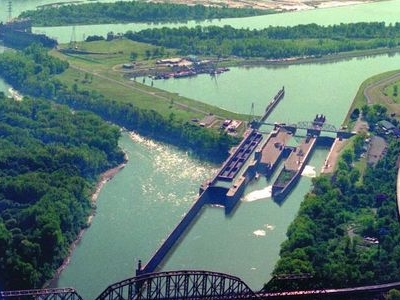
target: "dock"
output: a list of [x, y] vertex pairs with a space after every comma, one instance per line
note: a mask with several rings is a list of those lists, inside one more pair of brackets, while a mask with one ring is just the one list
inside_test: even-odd
[[262, 124], [266, 122], [266, 120], [268, 117], [272, 112], [279, 102], [283, 99], [285, 94], [285, 90], [284, 85], [277, 93], [273, 98], [268, 104], [264, 112], [264, 113], [259, 120], [253, 120], [251, 123], [251, 127], [255, 129], [259, 129], [259, 128]]
[[263, 138], [261, 134], [255, 129], [249, 128], [246, 132], [242, 141], [234, 150], [229, 157], [223, 164], [219, 172], [211, 179], [207, 181], [200, 186], [198, 197], [189, 210], [174, 229], [164, 241], [146, 264], [140, 266], [136, 271], [136, 275], [147, 274], [155, 271], [162, 262], [169, 252], [176, 244], [189, 226], [194, 221], [204, 205], [215, 205], [224, 206], [226, 215], [231, 213], [240, 199], [248, 182], [255, 176], [256, 172], [257, 161], [252, 159], [254, 151]]
[[347, 139], [345, 139], [337, 137], [334, 141], [328, 154], [323, 166], [322, 165], [321, 174], [332, 174], [334, 171], [335, 166], [339, 155], [344, 146], [347, 144]]
[[[273, 130], [267, 135], [260, 133], [258, 129], [284, 95], [283, 87], [265, 109], [265, 115], [261, 118], [262, 122], [256, 121], [246, 131], [240, 144], [232, 150], [230, 155], [215, 175], [200, 186], [198, 198], [194, 202], [188, 211], [174, 229], [155, 252], [147, 263], [142, 266], [141, 261], [136, 271], [136, 276], [156, 271], [170, 251], [179, 241], [200, 213], [204, 205], [213, 205], [224, 206], [225, 214], [229, 214], [234, 210], [243, 194], [248, 183], [255, 178], [257, 173], [267, 177], [271, 176], [274, 171], [284, 157], [287, 157], [284, 166], [273, 185], [272, 194], [274, 200], [283, 200], [289, 193], [297, 182], [317, 143], [321, 143], [325, 145], [332, 145], [331, 138], [319, 136], [325, 121], [325, 116], [317, 114], [307, 131], [307, 137], [296, 147], [288, 146], [288, 142], [296, 132], [296, 126], [276, 123]], [[348, 134], [341, 133], [339, 139], [345, 138]]]
[[271, 176], [277, 166], [283, 157], [285, 152], [286, 146], [288, 142], [293, 136], [295, 132], [287, 129], [278, 125], [277, 125], [270, 134], [265, 142], [257, 154], [261, 156], [258, 168], [258, 172], [262, 174], [267, 177]]
[[266, 121], [267, 117], [271, 114], [273, 110], [276, 106], [283, 98], [285, 94], [285, 91], [284, 86], [283, 86], [274, 97], [268, 105], [265, 110], [264, 114], [260, 120], [260, 123], [262, 123]]
[[324, 115], [316, 115], [315, 119], [312, 121], [313, 126], [307, 130], [306, 138], [296, 147], [289, 147], [290, 153], [284, 164], [284, 166], [274, 183], [272, 187], [272, 196], [279, 204], [286, 197], [297, 183], [314, 149], [326, 118]]

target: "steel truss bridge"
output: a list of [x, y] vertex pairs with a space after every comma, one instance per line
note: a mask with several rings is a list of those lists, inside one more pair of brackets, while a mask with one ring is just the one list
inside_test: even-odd
[[[320, 299], [326, 298], [329, 299], [333, 296], [347, 297], [350, 295], [372, 295], [388, 291], [395, 288], [400, 289], [400, 282], [391, 283], [376, 285], [335, 289], [321, 289], [298, 291], [285, 291], [271, 292], [265, 291], [253, 292], [240, 278], [222, 273], [206, 271], [186, 270], [188, 271], [180, 271], [153, 273], [146, 274], [124, 280], [111, 285], [102, 292], [95, 300], [132, 300], [139, 299], [143, 300], [152, 299], [172, 299], [176, 300], [183, 299], [219, 299], [223, 300], [236, 299], [308, 299], [316, 297]], [[53, 289], [44, 289], [13, 291], [0, 291], [0, 300], [24, 300], [28, 299], [45, 300], [84, 300], [73, 288], [57, 288]], [[290, 275], [287, 279], [291, 279]], [[295, 276], [295, 280], [299, 276]]]
[[[289, 127], [293, 128], [306, 130], [315, 128], [313, 122], [309, 121], [302, 121], [297, 123], [291, 124], [285, 124], [275, 123], [265, 122], [261, 122], [260, 125], [266, 125], [273, 126], [277, 125], [281, 127]], [[325, 132], [337, 133], [339, 131], [334, 125], [326, 123], [325, 122], [319, 130]]]
[[[222, 273], [203, 271], [196, 271], [182, 271], [151, 273], [129, 278], [111, 285], [98, 296], [95, 300], [132, 300], [139, 299], [143, 300], [150, 299], [251, 299], [257, 299], [256, 295], [240, 278]], [[22, 299], [23, 296], [32, 296], [37, 299], [42, 300], [84, 300], [76, 293], [75, 289], [70, 288], [66, 289], [50, 289], [0, 292], [0, 299], [5, 300], [14, 297]]]
[[4, 291], [0, 292], [0, 298], [1, 300], [10, 298], [25, 299], [49, 300], [83, 300], [81, 296], [78, 294], [74, 288], [53, 288], [51, 289], [39, 289], [31, 290], [9, 291]]

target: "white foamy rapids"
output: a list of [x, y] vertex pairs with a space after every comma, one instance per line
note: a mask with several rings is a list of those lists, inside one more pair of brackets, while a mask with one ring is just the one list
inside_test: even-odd
[[269, 230], [271, 231], [275, 229], [275, 226], [270, 224], [264, 224], [263, 226], [265, 229], [262, 229], [255, 230], [253, 233], [254, 235], [259, 237], [262, 236], [266, 236], [267, 232], [268, 231], [264, 230], [266, 229]]
[[313, 178], [316, 177], [317, 173], [316, 175], [315, 167], [308, 165], [306, 165], [301, 175], [307, 177]]
[[242, 199], [243, 202], [251, 202], [267, 198], [270, 198], [272, 193], [272, 186], [267, 186], [267, 187], [261, 190], [259, 190], [253, 191], [245, 195]]
[[264, 230], [258, 229], [260, 230], [256, 230], [252, 233], [256, 236], [264, 236], [266, 235], [266, 231]]
[[268, 229], [268, 230], [272, 230], [271, 231], [275, 229], [275, 225], [268, 224], [264, 224], [264, 227]]

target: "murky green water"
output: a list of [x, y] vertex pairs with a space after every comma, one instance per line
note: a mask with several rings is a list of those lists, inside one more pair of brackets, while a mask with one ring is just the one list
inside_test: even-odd
[[[358, 58], [326, 63], [315, 63], [285, 66], [241, 68], [233, 68], [228, 72], [219, 75], [215, 78], [205, 74], [194, 77], [153, 81], [154, 87], [178, 93], [181, 95], [221, 107], [231, 111], [242, 113], [250, 113], [253, 102], [255, 114], [262, 115], [266, 106], [280, 88], [285, 85], [285, 97], [270, 116], [269, 120], [289, 123], [312, 120], [317, 113], [324, 113], [327, 117], [327, 122], [336, 126], [340, 126], [361, 83], [366, 79], [378, 73], [400, 68], [400, 54], [394, 55], [382, 55], [371, 57]], [[151, 84], [150, 80], [146, 78], [146, 83]]]
[[[105, 186], [99, 196], [97, 213], [91, 226], [72, 255], [70, 263], [61, 275], [57, 286], [75, 286], [85, 299], [93, 299], [111, 283], [133, 275], [139, 258], [146, 262], [186, 211], [195, 197], [201, 182], [216, 172], [216, 167], [192, 159], [182, 152], [171, 147], [143, 140], [138, 137], [133, 141], [125, 134], [120, 141], [121, 147], [126, 150], [130, 159], [128, 165]], [[383, 55], [372, 57], [320, 64], [309, 64], [278, 67], [233, 68], [215, 79], [203, 74], [194, 78], [154, 82], [155, 87], [177, 92], [186, 96], [242, 113], [249, 113], [253, 102], [256, 114], [260, 114], [278, 89], [284, 85], [286, 89], [285, 98], [271, 116], [269, 120], [288, 122], [309, 121], [318, 113], [324, 113], [330, 123], [336, 126], [340, 125], [361, 82], [369, 76], [399, 67], [400, 60], [398, 55], [392, 56]], [[190, 269], [203, 269], [224, 272], [239, 276], [257, 291], [270, 278], [270, 274], [278, 258], [279, 246], [285, 239], [286, 229], [295, 216], [304, 195], [310, 188], [311, 181], [310, 177], [303, 177], [293, 192], [280, 207], [270, 199], [270, 183], [261, 179], [248, 186], [244, 198], [231, 216], [225, 216], [222, 208], [207, 207], [181, 242], [164, 264], [161, 270]], [[363, 21], [397, 22], [400, 0], [337, 8], [300, 12], [237, 20], [232, 19], [211, 24], [230, 24], [237, 27], [259, 28], [271, 25], [290, 25], [313, 22], [323, 24]], [[76, 38], [80, 39], [91, 34], [105, 34], [109, 31], [124, 32], [129, 29], [138, 30], [149, 25], [143, 24], [129, 25], [76, 26]], [[63, 41], [70, 41], [72, 27], [35, 29], [57, 37]], [[328, 150], [316, 150], [310, 164], [312, 174], [319, 171]], [[14, 1], [14, 10], [27, 8], [26, 1]], [[29, 1], [31, 7], [52, 1]], [[3, 10], [0, 17], [5, 15]]]
[[[400, 11], [400, 0], [394, 0], [381, 2], [353, 5], [353, 6], [329, 8], [286, 13], [246, 18], [238, 18], [200, 22], [189, 22], [182, 24], [177, 23], [161, 24], [148, 24], [144, 23], [124, 24], [89, 25], [75, 26], [75, 32], [73, 35], [73, 26], [67, 26], [48, 28], [34, 28], [34, 32], [39, 33], [44, 33], [57, 39], [59, 43], [67, 43], [73, 39], [78, 41], [84, 39], [90, 35], [101, 35], [105, 36], [110, 31], [123, 33], [129, 30], [136, 31], [151, 27], [161, 27], [163, 26], [176, 27], [184, 25], [190, 27], [198, 25], [218, 25], [216, 26], [230, 25], [239, 28], [251, 28], [258, 29], [270, 26], [291, 26], [299, 24], [305, 24], [314, 23], [322, 25], [327, 25], [343, 23], [364, 22], [373, 21], [391, 23], [399, 22], [400, 20], [396, 12]], [[65, 0], [60, 1], [48, 0], [30, 0], [29, 2], [22, 0], [14, 0], [12, 8], [12, 16], [17, 16], [21, 11], [29, 9], [35, 9], [39, 5], [57, 2], [69, 2]], [[8, 16], [7, 9], [0, 10], [0, 20], [7, 20]], [[112, 1], [101, 1], [103, 2], [113, 2]], [[89, 1], [81, 1], [84, 3]]]

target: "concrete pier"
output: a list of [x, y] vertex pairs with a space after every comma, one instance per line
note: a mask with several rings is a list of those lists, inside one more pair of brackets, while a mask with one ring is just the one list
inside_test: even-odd
[[174, 246], [196, 218], [204, 205], [211, 204], [216, 204], [224, 206], [226, 215], [232, 212], [243, 193], [247, 182], [255, 177], [257, 162], [252, 159], [254, 151], [263, 138], [261, 134], [254, 129], [249, 128], [246, 132], [242, 141], [231, 155], [223, 164], [217, 175], [203, 184], [200, 188], [198, 197], [187, 213], [149, 260], [144, 266], [140, 265], [136, 271], [136, 275], [144, 274], [154, 272]]
[[288, 130], [282, 127], [275, 126], [274, 130], [269, 135], [266, 142], [260, 150], [255, 154], [260, 156], [260, 160], [258, 170], [259, 172], [267, 177], [271, 176], [284, 154], [285, 149], [288, 142], [293, 136], [294, 132]]
[[203, 206], [209, 202], [209, 192], [207, 188], [198, 198], [193, 204], [187, 213], [158, 249], [153, 255], [151, 259], [142, 267], [140, 266], [136, 271], [136, 276], [143, 274], [151, 273], [155, 271], [160, 264], [171, 249], [177, 242], [192, 222], [197, 216]]

